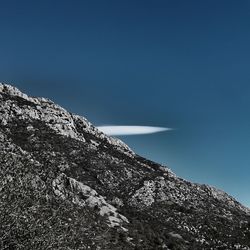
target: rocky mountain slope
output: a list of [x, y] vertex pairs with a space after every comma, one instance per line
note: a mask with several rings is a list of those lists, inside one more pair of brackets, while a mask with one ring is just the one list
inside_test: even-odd
[[250, 249], [250, 211], [224, 192], [206, 185], [195, 184], [179, 178], [167, 168], [139, 156], [120, 140], [106, 136], [84, 118], [68, 112], [48, 99], [29, 97], [10, 85], [0, 84], [0, 249], [188, 249], [192, 250], [211, 249]]

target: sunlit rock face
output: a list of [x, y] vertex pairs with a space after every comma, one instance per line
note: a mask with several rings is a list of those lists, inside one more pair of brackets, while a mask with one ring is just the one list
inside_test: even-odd
[[147, 160], [137, 155], [125, 144], [116, 138], [108, 137], [93, 126], [86, 118], [70, 113], [48, 99], [30, 97], [10, 85], [0, 84], [0, 249], [195, 249], [250, 249], [250, 211], [224, 192], [210, 186], [191, 183], [178, 177], [168, 168]]

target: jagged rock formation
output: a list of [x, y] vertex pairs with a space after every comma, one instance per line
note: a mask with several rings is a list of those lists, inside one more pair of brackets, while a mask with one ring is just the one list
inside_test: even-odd
[[0, 84], [0, 249], [188, 249], [192, 250], [211, 249], [250, 249], [250, 211], [224, 192], [209, 186], [191, 183], [178, 177], [167, 168], [136, 155], [129, 147], [119, 140], [106, 136], [84, 118], [70, 113], [48, 99], [29, 97], [10, 85]]

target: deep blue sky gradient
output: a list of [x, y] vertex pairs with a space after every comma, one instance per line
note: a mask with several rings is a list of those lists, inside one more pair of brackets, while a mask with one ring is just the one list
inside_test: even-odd
[[222, 189], [231, 194], [246, 205], [250, 206], [250, 112], [250, 0], [225, 0], [193, 1], [180, 0], [148, 1], [65, 1], [61, 0], [27, 1], [0, 0], [1, 13], [0, 18], [0, 81], [11, 83], [31, 95], [48, 97], [73, 112], [83, 115], [96, 125], [114, 124], [119, 125], [147, 125], [176, 128], [176, 130], [160, 134], [123, 137], [121, 138], [141, 155], [167, 165], [179, 176], [197, 182], [210, 184]]

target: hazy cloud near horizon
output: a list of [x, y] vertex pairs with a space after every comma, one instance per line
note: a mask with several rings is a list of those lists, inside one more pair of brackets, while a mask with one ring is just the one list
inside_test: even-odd
[[104, 133], [108, 135], [118, 136], [127, 135], [132, 135], [149, 134], [167, 131], [174, 130], [171, 128], [162, 127], [146, 126], [119, 126], [112, 125], [110, 126], [99, 126], [98, 129]]

